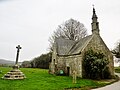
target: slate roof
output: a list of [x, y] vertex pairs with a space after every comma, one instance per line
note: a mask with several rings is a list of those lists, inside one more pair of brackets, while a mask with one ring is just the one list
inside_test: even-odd
[[75, 41], [61, 38], [57, 38], [56, 40], [57, 54], [60, 55], [67, 55], [67, 54], [72, 47], [74, 45]]
[[85, 48], [88, 43], [91, 39], [92, 35], [88, 35], [90, 36], [87, 36], [81, 39], [77, 42], [76, 42], [69, 52], [68, 51], [68, 55], [71, 55], [80, 53], [82, 50], [83, 49]]
[[62, 38], [58, 38], [56, 39], [57, 53], [59, 55], [72, 55], [77, 54], [81, 52], [83, 48], [85, 48], [89, 41], [91, 40], [92, 36], [93, 35], [88, 35], [90, 36], [87, 36], [83, 38], [76, 42], [76, 41], [66, 39]]

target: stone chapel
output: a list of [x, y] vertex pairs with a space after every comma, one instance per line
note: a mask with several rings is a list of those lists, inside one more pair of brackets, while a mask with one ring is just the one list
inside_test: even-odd
[[103, 53], [109, 61], [109, 66], [108, 64], [109, 70], [111, 75], [114, 76], [114, 67], [113, 56], [111, 52], [106, 45], [100, 35], [100, 31], [99, 26], [98, 18], [95, 11], [95, 8], [93, 8], [92, 23], [91, 22], [92, 30], [92, 35], [87, 36], [83, 38], [78, 41], [74, 41], [62, 38], [56, 38], [53, 46], [52, 58], [52, 62], [51, 60], [49, 68], [49, 73], [53, 74], [60, 73], [62, 70], [63, 72], [61, 73], [67, 74], [65, 75], [71, 76], [74, 69], [77, 73], [77, 77], [83, 77], [84, 74], [83, 69], [82, 63], [84, 54], [85, 52], [86, 51], [91, 48], [95, 51], [98, 52], [98, 51]]

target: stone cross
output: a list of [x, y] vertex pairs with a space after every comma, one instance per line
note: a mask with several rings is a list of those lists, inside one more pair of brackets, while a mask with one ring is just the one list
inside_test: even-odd
[[18, 60], [19, 54], [20, 49], [22, 49], [22, 46], [21, 48], [19, 44], [16, 48], [17, 48], [17, 52], [16, 59], [16, 63], [14, 64], [18, 64]]

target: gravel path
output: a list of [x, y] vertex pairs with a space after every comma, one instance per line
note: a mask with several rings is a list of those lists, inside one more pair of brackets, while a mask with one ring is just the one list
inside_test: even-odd
[[[91, 89], [94, 90], [120, 90], [120, 79], [119, 81], [114, 83], [110, 85], [107, 85], [107, 86], [95, 89]], [[120, 73], [116, 73], [119, 77], [120, 77]]]

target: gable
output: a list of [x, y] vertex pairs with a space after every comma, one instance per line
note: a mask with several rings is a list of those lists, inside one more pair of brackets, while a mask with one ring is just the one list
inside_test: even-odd
[[[90, 41], [86, 47], [85, 46], [85, 50], [89, 50], [87, 49], [91, 48], [95, 51], [99, 51], [105, 53], [103, 54], [107, 54], [111, 55], [111, 53], [109, 49], [103, 40], [100, 35], [92, 35], [92, 37]], [[84, 49], [83, 48], [83, 50], [84, 50]]]

